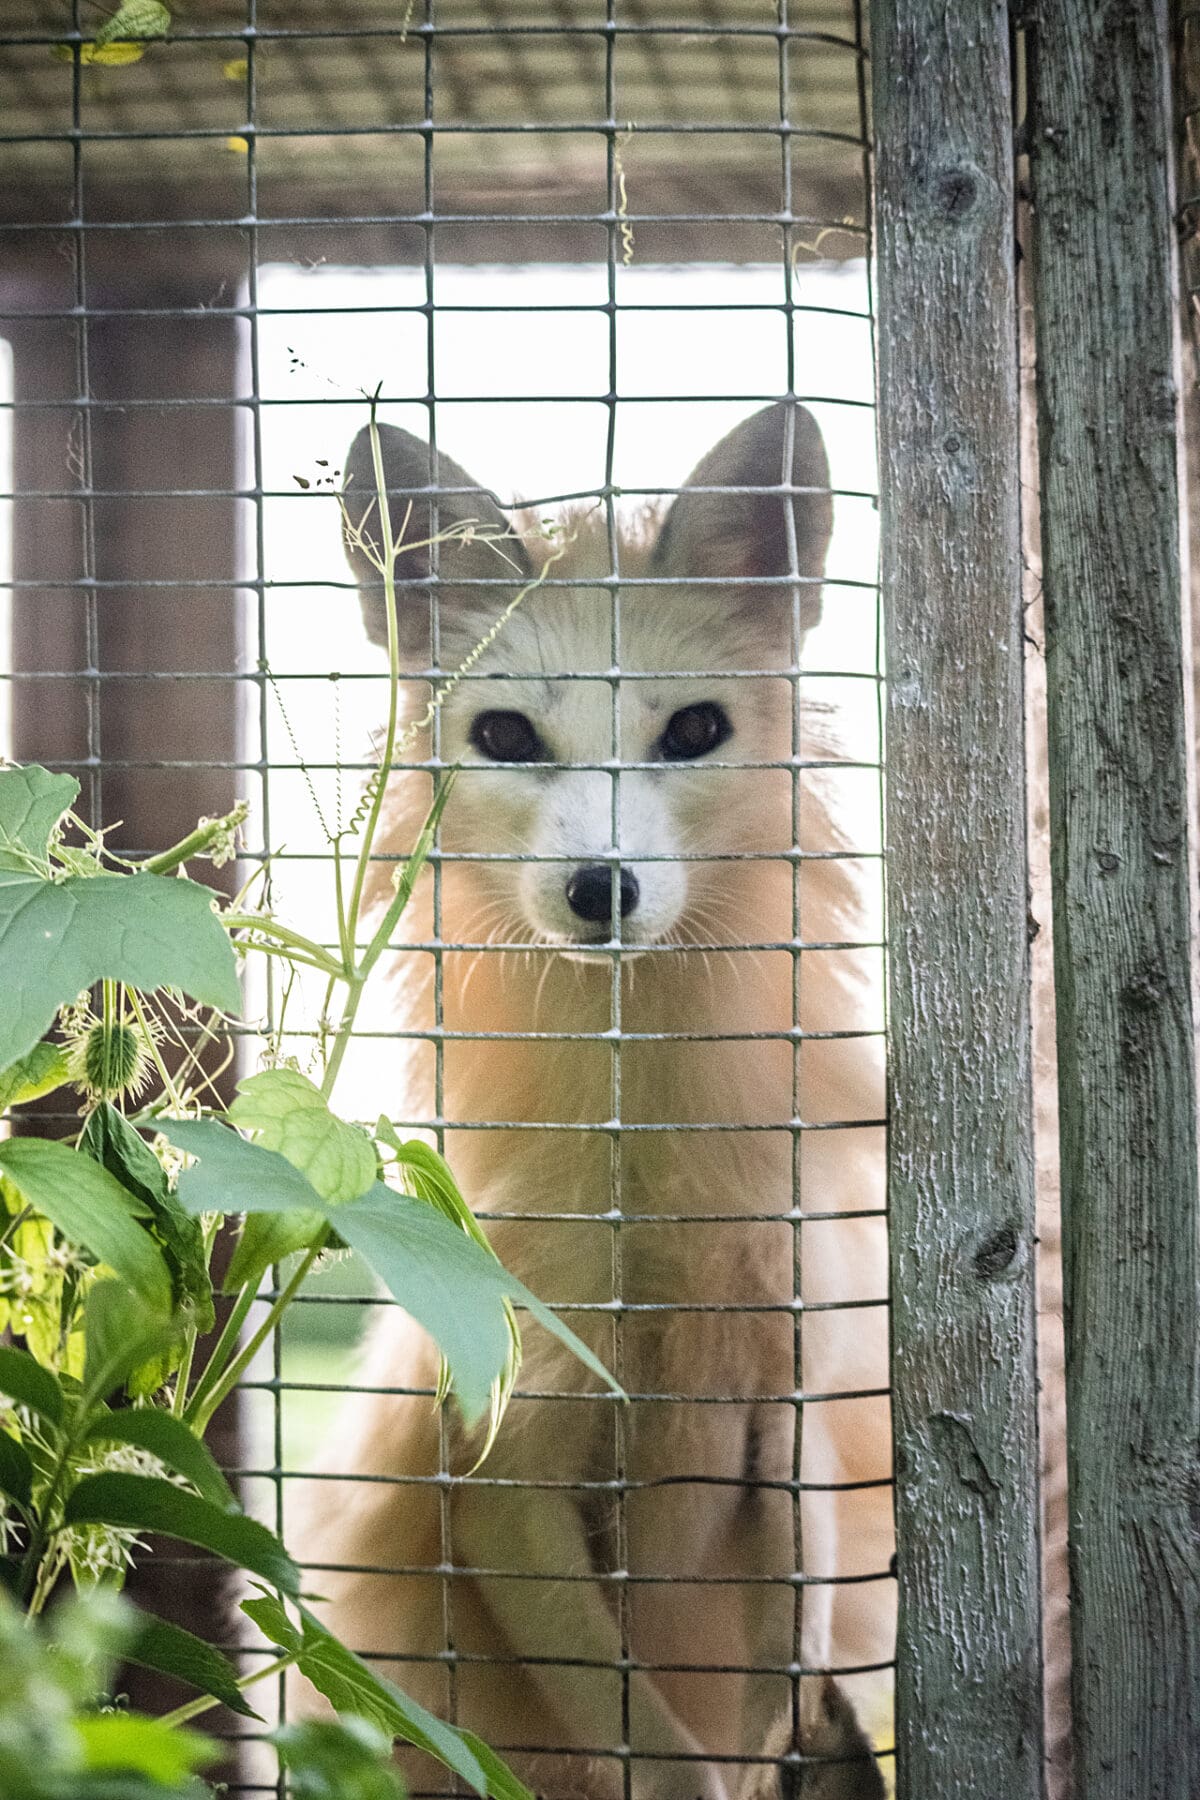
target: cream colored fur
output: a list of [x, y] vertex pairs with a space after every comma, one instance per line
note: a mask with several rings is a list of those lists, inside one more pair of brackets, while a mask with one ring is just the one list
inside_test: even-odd
[[[886, 1290], [882, 1223], [853, 1215], [884, 1203], [879, 1127], [792, 1131], [789, 1125], [879, 1120], [884, 1102], [878, 1037], [820, 1037], [876, 1022], [868, 973], [853, 950], [705, 949], [792, 941], [840, 944], [862, 936], [851, 860], [788, 860], [794, 821], [790, 771], [675, 765], [620, 776], [621, 859], [642, 881], [652, 946], [621, 961], [573, 949], [558, 894], [574, 863], [602, 852], [612, 831], [608, 774], [488, 769], [468, 742], [471, 719], [486, 706], [524, 711], [561, 761], [602, 761], [612, 754], [610, 684], [552, 679], [611, 667], [611, 593], [588, 585], [609, 572], [611, 551], [597, 514], [571, 523], [569, 553], [552, 573], [573, 583], [534, 591], [489, 659], [510, 677], [462, 684], [441, 715], [441, 757], [466, 762], [442, 824], [441, 941], [441, 987], [445, 1152], [500, 1255], [546, 1301], [596, 1308], [569, 1315], [632, 1396], [618, 1405], [558, 1343], [530, 1325], [520, 1392], [479, 1474], [448, 1488], [438, 1471], [465, 1477], [477, 1454], [452, 1413], [432, 1409], [433, 1350], [400, 1311], [386, 1309], [367, 1346], [363, 1387], [422, 1389], [415, 1397], [348, 1396], [319, 1471], [291, 1495], [286, 1530], [330, 1626], [428, 1706], [500, 1746], [543, 1794], [618, 1796], [627, 1741], [636, 1800], [725, 1800], [789, 1703], [796, 1608], [805, 1665], [837, 1668], [882, 1662], [893, 1649], [890, 1489], [805, 1493], [799, 1523], [784, 1483], [883, 1483], [891, 1465], [886, 1401], [880, 1397], [793, 1402], [794, 1394], [876, 1393], [887, 1384], [885, 1311], [879, 1306], [797, 1314], [796, 1283], [808, 1306], [881, 1299]], [[704, 697], [727, 707], [735, 734], [716, 759], [786, 764], [792, 753], [794, 685], [783, 677], [733, 680], [718, 671], [789, 666], [791, 596], [736, 588], [738, 550], [728, 517], [696, 495], [662, 543], [620, 545], [621, 574], [730, 572], [731, 589], [626, 590], [621, 603], [619, 655], [619, 689], [621, 759], [644, 762], [671, 713]], [[444, 591], [442, 663], [451, 667], [500, 603], [493, 594]], [[432, 958], [417, 949], [397, 958], [399, 1017], [410, 1030], [436, 1025]], [[428, 776], [397, 774], [388, 793], [388, 844], [401, 857], [412, 844], [430, 797]], [[809, 853], [844, 847], [817, 772], [798, 780], [799, 844]], [[396, 1116], [435, 1117], [435, 1051], [424, 1043], [397, 1069]], [[707, 478], [747, 484], [764, 478], [737, 432], [709, 458]], [[432, 882], [424, 879], [404, 927], [414, 944], [433, 937]], [[452, 552], [442, 578], [497, 572], [494, 552]], [[559, 864], [454, 860], [453, 852], [529, 852], [561, 856]], [[642, 859], [683, 854], [752, 859], [665, 864]], [[846, 1215], [796, 1226], [793, 1203], [806, 1213]], [[825, 539], [798, 502], [797, 530]], [[819, 1578], [862, 1574], [885, 1578], [830, 1586]], [[695, 668], [719, 673], [684, 680], [660, 671]], [[627, 1703], [618, 1663], [628, 1647]]]

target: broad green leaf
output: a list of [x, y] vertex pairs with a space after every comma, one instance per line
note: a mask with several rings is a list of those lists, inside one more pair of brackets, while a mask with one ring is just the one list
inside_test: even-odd
[[210, 1120], [188, 1121], [166, 1120], [162, 1127], [171, 1142], [200, 1160], [180, 1176], [177, 1189], [179, 1201], [191, 1212], [247, 1213], [223, 1286], [226, 1292], [235, 1292], [246, 1282], [256, 1282], [270, 1265], [296, 1250], [309, 1246], [327, 1228], [319, 1197], [300, 1171], [276, 1152], [248, 1142], [239, 1133]]
[[95, 1420], [86, 1432], [86, 1441], [133, 1445], [151, 1452], [167, 1467], [186, 1478], [202, 1496], [224, 1510], [237, 1510], [237, 1500], [204, 1441], [183, 1421], [157, 1407], [137, 1407], [106, 1414]]
[[171, 1140], [201, 1160], [179, 1179], [179, 1198], [191, 1211], [319, 1210], [349, 1246], [359, 1251], [393, 1296], [432, 1336], [453, 1370], [454, 1384], [466, 1420], [473, 1423], [486, 1408], [493, 1385], [504, 1379], [512, 1341], [507, 1301], [522, 1305], [603, 1380], [619, 1392], [603, 1365], [579, 1338], [480, 1245], [428, 1203], [378, 1183], [354, 1200], [319, 1209], [319, 1198], [305, 1178], [278, 1154], [247, 1142], [236, 1133], [211, 1121], [167, 1121], [163, 1126]]
[[239, 1716], [255, 1719], [260, 1717], [249, 1705], [238, 1685], [238, 1672], [227, 1656], [199, 1637], [165, 1620], [143, 1614], [136, 1635], [124, 1650], [125, 1660], [176, 1678], [220, 1701]]
[[442, 1723], [341, 1644], [305, 1606], [299, 1606], [301, 1630], [294, 1625], [279, 1599], [262, 1591], [257, 1598], [241, 1602], [241, 1610], [253, 1620], [268, 1639], [297, 1660], [297, 1667], [338, 1710], [367, 1720], [385, 1733], [388, 1741], [398, 1737], [429, 1752], [468, 1781], [481, 1794], [493, 1795], [495, 1800], [531, 1800], [531, 1796], [497, 1755], [469, 1733]]
[[257, 1284], [267, 1269], [296, 1251], [308, 1248], [327, 1227], [322, 1213], [298, 1211], [286, 1213], [247, 1213], [240, 1228], [237, 1242], [223, 1281], [223, 1293], [234, 1294], [248, 1283]]
[[160, 1126], [170, 1142], [200, 1160], [180, 1175], [176, 1190], [181, 1204], [192, 1214], [261, 1211], [305, 1211], [324, 1217], [320, 1198], [302, 1173], [278, 1153], [249, 1142], [237, 1132], [212, 1120], [166, 1120]]
[[495, 1751], [474, 1733], [464, 1728], [458, 1728], [459, 1736], [473, 1754], [485, 1773], [488, 1794], [492, 1800], [531, 1800], [530, 1792]]
[[186, 880], [153, 875], [70, 877], [58, 883], [0, 868], [0, 954], [7, 976], [0, 1012], [0, 1067], [6, 1067], [33, 1048], [49, 1027], [59, 1007], [104, 976], [146, 991], [167, 987], [181, 990], [201, 1003], [232, 1013], [241, 1006], [234, 953], [228, 936], [213, 911], [213, 891]]
[[28, 1407], [50, 1425], [60, 1427], [66, 1415], [66, 1399], [61, 1386], [54, 1374], [25, 1352], [0, 1343], [0, 1393], [12, 1400]]
[[64, 1053], [56, 1046], [42, 1042], [0, 1074], [0, 1111], [32, 1101], [54, 1091], [70, 1078]]
[[99, 49], [119, 40], [135, 41], [163, 37], [171, 30], [171, 15], [168, 7], [159, 0], [125, 0], [96, 33], [94, 42]]
[[214, 1307], [203, 1234], [199, 1221], [184, 1209], [170, 1190], [165, 1170], [134, 1127], [106, 1101], [91, 1113], [81, 1140], [81, 1148], [120, 1182], [125, 1189], [143, 1203], [150, 1216], [149, 1230], [161, 1246], [171, 1277], [177, 1305], [191, 1307], [195, 1328], [202, 1334], [214, 1328]]
[[348, 1201], [369, 1190], [377, 1176], [375, 1148], [363, 1132], [334, 1115], [316, 1086], [299, 1071], [278, 1067], [242, 1080], [227, 1116], [237, 1125], [255, 1133], [258, 1144], [281, 1154], [305, 1175], [322, 1200], [330, 1204]]
[[115, 1472], [84, 1476], [70, 1493], [64, 1511], [65, 1524], [96, 1523], [157, 1532], [209, 1550], [293, 1596], [299, 1589], [299, 1572], [279, 1540], [266, 1527], [238, 1512], [227, 1511], [162, 1479]]
[[220, 1748], [210, 1739], [146, 1716], [124, 1711], [78, 1716], [72, 1723], [83, 1750], [83, 1765], [88, 1771], [139, 1774], [165, 1787], [180, 1783], [196, 1769], [215, 1760]]
[[297, 1664], [307, 1679], [328, 1699], [337, 1712], [364, 1717], [392, 1738], [398, 1738], [428, 1752], [470, 1784], [481, 1796], [488, 1793], [486, 1774], [458, 1731], [436, 1718], [385, 1678], [374, 1673], [367, 1664], [333, 1637], [305, 1607], [299, 1606], [304, 1640]]
[[[362, 1132], [335, 1116], [314, 1084], [296, 1070], [272, 1069], [242, 1081], [228, 1117], [236, 1124], [254, 1132], [257, 1146], [280, 1154], [306, 1177], [322, 1200], [336, 1204], [368, 1190], [377, 1173], [374, 1146]], [[326, 1227], [323, 1216], [315, 1212], [251, 1215], [246, 1218], [224, 1282], [225, 1292], [234, 1292], [247, 1282], [257, 1282], [268, 1267], [297, 1250], [307, 1248]]]
[[310, 1720], [284, 1725], [270, 1735], [269, 1741], [276, 1747], [281, 1765], [290, 1773], [289, 1791], [294, 1800], [403, 1800], [406, 1790], [391, 1759], [391, 1740], [361, 1716], [335, 1720]]
[[80, 791], [78, 780], [68, 775], [51, 773], [39, 765], [29, 765], [0, 769], [0, 850], [8, 851], [17, 846], [40, 861], [44, 861], [52, 833], [65, 812], [72, 806]]
[[33, 1138], [15, 1138], [0, 1143], [0, 1167], [34, 1209], [52, 1221], [70, 1242], [89, 1251], [113, 1270], [154, 1310], [166, 1316], [171, 1310], [171, 1283], [161, 1251], [140, 1222], [149, 1210], [102, 1167], [62, 1143]]
[[503, 1376], [511, 1343], [505, 1300], [522, 1305], [618, 1394], [620, 1389], [591, 1350], [495, 1258], [426, 1203], [378, 1183], [367, 1195], [336, 1209], [337, 1229], [348, 1245], [360, 1253], [397, 1301], [429, 1332], [450, 1363], [462, 1411], [469, 1424], [486, 1408], [492, 1384]]
[[[376, 1132], [392, 1147], [407, 1191], [438, 1210], [448, 1221], [459, 1226], [487, 1255], [495, 1257], [495, 1250], [461, 1193], [448, 1163], [439, 1153], [418, 1139], [402, 1141], [388, 1120], [381, 1118]], [[504, 1368], [490, 1388], [490, 1424], [480, 1448], [476, 1467], [490, 1454], [516, 1382], [522, 1359], [521, 1331], [509, 1300], [504, 1305], [510, 1347]], [[452, 1381], [444, 1356], [439, 1373], [437, 1398], [439, 1403], [445, 1398]]]
[[240, 1602], [240, 1610], [256, 1624], [268, 1640], [290, 1655], [299, 1652], [303, 1643], [302, 1633], [290, 1620], [282, 1603], [275, 1595], [259, 1589], [257, 1597]]
[[16, 1504], [22, 1511], [26, 1511], [30, 1504], [34, 1471], [32, 1462], [23, 1445], [5, 1431], [0, 1430], [0, 1493]]
[[183, 1328], [183, 1321], [147, 1305], [137, 1293], [118, 1280], [104, 1279], [95, 1282], [87, 1294], [84, 1312], [84, 1356], [83, 1381], [89, 1403], [103, 1400], [131, 1378], [135, 1370], [151, 1361], [164, 1365]]

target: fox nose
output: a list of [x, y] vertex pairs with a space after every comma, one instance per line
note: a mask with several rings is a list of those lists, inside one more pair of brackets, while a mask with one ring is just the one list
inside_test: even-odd
[[[610, 923], [612, 916], [612, 874], [609, 865], [596, 864], [578, 867], [568, 879], [565, 890], [568, 903], [574, 913], [583, 920], [594, 923]], [[621, 918], [628, 916], [636, 906], [639, 895], [639, 885], [633, 873], [625, 867], [619, 870], [619, 901]]]

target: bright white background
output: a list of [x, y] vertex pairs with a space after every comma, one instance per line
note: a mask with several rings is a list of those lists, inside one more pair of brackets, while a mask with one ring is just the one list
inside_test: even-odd
[[[266, 653], [277, 684], [269, 703], [269, 760], [293, 762], [292, 737], [311, 763], [362, 761], [385, 702], [382, 682], [305, 680], [302, 676], [382, 672], [382, 656], [365, 639], [341, 550], [337, 503], [314, 484], [340, 465], [351, 438], [368, 417], [362, 394], [383, 385], [381, 418], [427, 435], [426, 392], [436, 392], [438, 446], [502, 499], [535, 500], [596, 489], [604, 482], [610, 372], [607, 272], [602, 266], [440, 267], [434, 272], [432, 331], [422, 269], [361, 270], [278, 266], [260, 272], [258, 333], [265, 573], [266, 597]], [[679, 487], [709, 445], [789, 384], [783, 276], [779, 267], [635, 267], [618, 270], [614, 390], [618, 395], [612, 479], [624, 489]], [[808, 641], [806, 692], [837, 704], [848, 755], [878, 756], [875, 683], [823, 676], [822, 671], [872, 674], [877, 666], [875, 578], [877, 547], [872, 357], [865, 264], [798, 268], [793, 332], [795, 392], [812, 406], [825, 436], [837, 498], [822, 625]], [[309, 930], [329, 931], [328, 871], [305, 859], [327, 853], [305, 779], [282, 770], [270, 776], [269, 845], [285, 854], [276, 864], [275, 903], [284, 918]], [[838, 775], [841, 797], [860, 849], [879, 849], [878, 775], [865, 769]], [[345, 1077], [364, 1116], [385, 1099], [377, 1056], [364, 1047]], [[361, 775], [351, 770], [340, 780], [314, 772], [312, 779], [329, 821], [352, 811]], [[503, 639], [491, 655], [503, 666]]]

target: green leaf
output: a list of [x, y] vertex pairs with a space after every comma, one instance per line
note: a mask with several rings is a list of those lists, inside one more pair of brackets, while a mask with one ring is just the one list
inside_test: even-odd
[[89, 1404], [103, 1399], [128, 1380], [139, 1366], [151, 1361], [164, 1363], [182, 1328], [182, 1321], [147, 1306], [140, 1296], [115, 1279], [95, 1281], [86, 1296], [84, 1315], [84, 1384]]
[[66, 1415], [66, 1398], [56, 1376], [25, 1352], [0, 1343], [0, 1393], [29, 1408], [51, 1426], [60, 1427]]
[[118, 1711], [78, 1717], [72, 1723], [82, 1748], [84, 1767], [91, 1772], [108, 1771], [142, 1775], [164, 1786], [176, 1785], [196, 1769], [215, 1760], [220, 1750], [212, 1740], [152, 1718], [128, 1712]]
[[139, 1221], [149, 1210], [106, 1171], [88, 1158], [68, 1148], [65, 1144], [33, 1138], [16, 1138], [0, 1143], [0, 1167], [32, 1207], [54, 1223], [70, 1243], [88, 1250], [120, 1276], [151, 1309], [165, 1316], [171, 1310], [171, 1284], [161, 1251]]
[[286, 1213], [247, 1213], [240, 1228], [238, 1239], [224, 1278], [223, 1291], [227, 1294], [235, 1294], [247, 1283], [257, 1284], [266, 1270], [298, 1250], [307, 1249], [327, 1227], [323, 1215], [316, 1212], [299, 1211]]
[[165, 1620], [144, 1615], [136, 1634], [124, 1652], [126, 1660], [175, 1678], [220, 1701], [239, 1716], [255, 1719], [261, 1718], [248, 1704], [239, 1686], [237, 1670], [227, 1656], [199, 1637]]
[[62, 1086], [70, 1077], [64, 1053], [56, 1046], [43, 1041], [0, 1074], [0, 1111], [40, 1098]]
[[[314, 1084], [297, 1071], [277, 1068], [243, 1080], [228, 1116], [234, 1123], [256, 1133], [255, 1147], [279, 1154], [308, 1180], [316, 1196], [330, 1204], [348, 1200], [368, 1190], [377, 1174], [375, 1151], [366, 1134], [335, 1116]], [[325, 1228], [325, 1218], [315, 1210], [275, 1214], [253, 1213], [246, 1218], [224, 1282], [225, 1292], [235, 1292], [245, 1283], [258, 1281], [267, 1268], [297, 1250], [308, 1248]]]
[[238, 1133], [211, 1120], [183, 1121], [165, 1120], [162, 1127], [171, 1142], [200, 1160], [180, 1176], [177, 1191], [180, 1202], [191, 1212], [247, 1213], [223, 1286], [226, 1292], [235, 1292], [247, 1282], [256, 1282], [267, 1268], [295, 1250], [309, 1246], [326, 1228], [318, 1196], [305, 1177], [279, 1153], [248, 1142]]
[[432, 1336], [453, 1369], [455, 1386], [465, 1418], [472, 1423], [486, 1409], [493, 1384], [504, 1379], [512, 1341], [507, 1301], [523, 1305], [611, 1388], [621, 1392], [598, 1359], [577, 1336], [476, 1241], [429, 1204], [378, 1182], [359, 1198], [319, 1209], [319, 1198], [304, 1176], [277, 1153], [251, 1143], [213, 1121], [164, 1121], [169, 1139], [202, 1160], [180, 1177], [178, 1192], [182, 1203], [193, 1211], [320, 1211], [350, 1247], [358, 1250], [395, 1298]]
[[58, 883], [0, 868], [0, 953], [7, 976], [0, 1016], [0, 1067], [6, 1067], [33, 1048], [49, 1027], [59, 1007], [104, 976], [148, 992], [165, 986], [181, 990], [201, 1003], [232, 1013], [241, 1005], [231, 941], [213, 910], [213, 891], [186, 880], [151, 875], [70, 877]]
[[405, 1788], [391, 1760], [391, 1740], [362, 1717], [351, 1716], [338, 1720], [309, 1720], [280, 1727], [268, 1739], [277, 1749], [280, 1763], [290, 1774], [289, 1793], [297, 1800], [403, 1800]]
[[137, 41], [163, 37], [169, 33], [171, 26], [171, 15], [167, 7], [158, 0], [125, 0], [97, 32], [94, 41], [99, 49], [120, 40]]
[[258, 1597], [240, 1602], [240, 1610], [250, 1618], [270, 1641], [288, 1654], [298, 1654], [303, 1644], [302, 1633], [289, 1619], [281, 1601], [276, 1596], [259, 1588]]
[[157, 1532], [212, 1551], [292, 1596], [299, 1592], [299, 1571], [274, 1533], [241, 1512], [224, 1509], [161, 1478], [114, 1472], [84, 1476], [73, 1489], [64, 1508], [64, 1523], [96, 1523]]
[[212, 1286], [208, 1271], [203, 1232], [198, 1220], [185, 1210], [171, 1191], [164, 1168], [133, 1126], [107, 1101], [90, 1114], [81, 1141], [81, 1148], [120, 1182], [124, 1189], [141, 1201], [149, 1213], [151, 1233], [160, 1244], [170, 1273], [177, 1305], [191, 1307], [193, 1324], [201, 1334], [211, 1331], [215, 1319]]
[[24, 1446], [8, 1433], [0, 1429], [0, 1492], [17, 1505], [23, 1512], [27, 1512], [30, 1506], [34, 1471], [32, 1462]]
[[483, 1746], [473, 1735], [442, 1723], [335, 1639], [308, 1609], [299, 1605], [301, 1630], [293, 1624], [281, 1602], [273, 1595], [260, 1591], [258, 1598], [241, 1602], [241, 1607], [270, 1641], [297, 1659], [298, 1669], [341, 1712], [367, 1720], [386, 1734], [388, 1742], [397, 1737], [427, 1751], [466, 1780], [481, 1794], [493, 1795], [496, 1800], [531, 1800], [530, 1794], [495, 1753]]
[[531, 1800], [530, 1792], [495, 1751], [474, 1733], [464, 1728], [458, 1728], [458, 1735], [471, 1751], [482, 1768], [486, 1778], [488, 1795], [494, 1800]]
[[203, 1497], [223, 1510], [237, 1509], [237, 1501], [227, 1481], [204, 1442], [184, 1421], [156, 1407], [140, 1407], [109, 1413], [95, 1420], [86, 1432], [86, 1441], [133, 1445], [151, 1452], [166, 1466], [189, 1481]]
[[305, 1175], [322, 1200], [331, 1204], [348, 1201], [369, 1190], [377, 1176], [377, 1160], [372, 1142], [362, 1131], [334, 1115], [317, 1087], [299, 1071], [276, 1067], [240, 1081], [237, 1096], [227, 1115], [234, 1124], [257, 1133], [256, 1140], [265, 1149], [277, 1151]]
[[200, 1160], [180, 1175], [176, 1191], [181, 1204], [191, 1213], [217, 1212], [222, 1214], [255, 1211], [306, 1211], [323, 1216], [320, 1198], [302, 1173], [278, 1153], [247, 1141], [237, 1132], [210, 1119], [194, 1120], [161, 1120], [161, 1128], [171, 1143]]
[[[45, 860], [51, 836], [63, 815], [72, 806], [80, 791], [78, 781], [67, 774], [51, 774], [38, 764], [0, 769], [0, 844], [6, 852], [16, 846], [41, 862]], [[9, 866], [26, 866], [25, 862], [14, 860]]]
[[511, 1343], [505, 1300], [522, 1305], [616, 1393], [621, 1391], [594, 1353], [490, 1253], [427, 1204], [378, 1182], [368, 1195], [336, 1209], [337, 1229], [349, 1246], [359, 1252], [396, 1299], [434, 1338], [453, 1369], [456, 1393], [468, 1424], [480, 1416], [487, 1404], [492, 1383], [503, 1376]]
[[486, 1773], [457, 1730], [437, 1719], [385, 1678], [378, 1676], [359, 1658], [333, 1637], [305, 1607], [299, 1606], [304, 1638], [297, 1665], [311, 1684], [330, 1701], [336, 1711], [366, 1718], [391, 1738], [398, 1738], [428, 1752], [470, 1784], [481, 1796], [489, 1792]]

